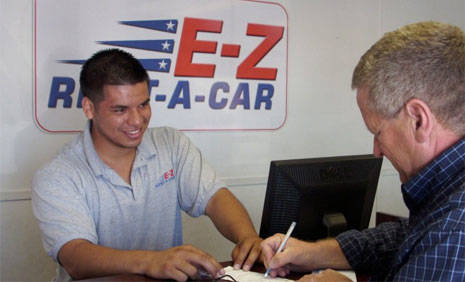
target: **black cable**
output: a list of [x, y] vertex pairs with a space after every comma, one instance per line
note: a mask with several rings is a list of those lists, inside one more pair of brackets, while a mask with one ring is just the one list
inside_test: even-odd
[[226, 280], [230, 279], [229, 281], [235, 282], [239, 282], [239, 281], [235, 279], [235, 278], [228, 274], [224, 274], [226, 275], [223, 275], [213, 280], [216, 281], [222, 280]]

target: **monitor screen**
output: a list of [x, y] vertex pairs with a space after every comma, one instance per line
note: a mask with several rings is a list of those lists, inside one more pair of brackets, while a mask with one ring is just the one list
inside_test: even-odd
[[368, 227], [383, 158], [378, 158], [372, 155], [356, 155], [354, 156], [345, 156], [288, 160], [271, 161], [260, 231], [260, 237], [265, 238], [277, 233], [286, 233], [292, 221], [298, 222], [291, 236], [304, 240], [311, 241], [328, 237], [332, 237], [345, 230], [354, 229], [360, 230]]

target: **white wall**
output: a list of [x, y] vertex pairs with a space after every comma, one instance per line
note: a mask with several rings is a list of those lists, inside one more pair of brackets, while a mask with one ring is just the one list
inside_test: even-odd
[[[440, 20], [465, 28], [465, 0], [287, 0], [274, 0], [285, 7], [289, 16], [288, 113], [286, 124], [278, 131], [236, 132], [191, 132], [187, 133], [231, 186], [232, 190], [248, 209], [256, 227], [260, 224], [269, 160], [281, 159], [371, 153], [371, 137], [366, 130], [355, 104], [355, 95], [350, 89], [351, 73], [361, 54], [385, 32], [405, 24], [422, 20]], [[32, 98], [32, 22], [33, 0], [0, 0], [0, 90], [0, 140], [2, 145], [0, 171], [0, 281], [49, 280], [54, 274], [54, 264], [44, 253], [41, 246], [39, 232], [30, 208], [30, 182], [34, 171], [54, 155], [74, 134], [50, 134], [40, 131], [34, 124]], [[194, 219], [185, 217], [185, 240], [210, 252], [220, 260], [228, 260], [232, 245], [220, 236], [206, 218]], [[400, 215], [408, 215], [400, 194], [398, 176], [389, 163], [385, 160], [378, 190], [375, 209]]]

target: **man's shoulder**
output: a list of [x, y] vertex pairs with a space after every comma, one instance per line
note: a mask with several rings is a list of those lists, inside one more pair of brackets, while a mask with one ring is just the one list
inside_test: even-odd
[[447, 196], [446, 204], [441, 207], [450, 213], [459, 214], [465, 214], [465, 174], [461, 173], [455, 177], [454, 182], [449, 185], [448, 189], [449, 193]]
[[172, 127], [166, 126], [162, 126], [158, 127], [155, 127], [147, 128], [145, 135], [160, 136], [167, 135], [171, 135], [180, 133], [180, 131], [179, 130]]
[[50, 178], [54, 177], [58, 175], [67, 175], [69, 176], [78, 171], [81, 166], [85, 165], [85, 155], [83, 146], [82, 142], [82, 138], [81, 134], [73, 139], [62, 147], [58, 154], [54, 156], [51, 160], [44, 164], [40, 169], [35, 172], [34, 178], [38, 178], [44, 176]]
[[447, 218], [460, 225], [462, 230], [465, 231], [465, 182], [460, 183], [462, 184], [457, 185], [457, 190], [453, 193], [450, 196], [448, 200], [449, 212], [446, 214]]
[[180, 131], [179, 130], [172, 127], [166, 126], [162, 126], [164, 127], [156, 127], [148, 128], [145, 133], [143, 138], [147, 140], [145, 141], [156, 145], [161, 145], [163, 144], [172, 146], [176, 143], [177, 143], [179, 139], [184, 138], [185, 138], [185, 135]]
[[438, 208], [438, 210], [430, 215], [432, 219], [435, 218], [435, 220], [431, 222], [431, 230], [434, 232], [457, 232], [455, 231], [463, 232], [465, 237], [465, 186], [462, 182], [462, 184], [458, 185], [456, 190], [448, 196], [446, 202]]

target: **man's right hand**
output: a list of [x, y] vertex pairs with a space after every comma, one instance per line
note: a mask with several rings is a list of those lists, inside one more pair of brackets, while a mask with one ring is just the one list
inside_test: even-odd
[[224, 274], [224, 271], [221, 265], [210, 255], [190, 245], [184, 245], [175, 247], [162, 251], [148, 251], [145, 253], [147, 257], [143, 261], [144, 264], [143, 269], [144, 274], [151, 277], [165, 279], [174, 279], [178, 281], [185, 281], [189, 278], [194, 279], [198, 279], [207, 272], [210, 278], [216, 278]]
[[264, 240], [261, 244], [262, 251], [265, 267], [271, 267], [270, 275], [271, 277], [282, 276], [286, 276], [291, 270], [300, 272], [311, 271], [311, 267], [307, 264], [311, 261], [307, 259], [310, 254], [306, 253], [310, 243], [298, 240], [294, 238], [289, 238], [282, 252], [275, 254], [285, 236], [284, 234], [276, 234]]
[[333, 238], [324, 239], [316, 242], [306, 242], [290, 237], [281, 253], [275, 254], [285, 236], [284, 234], [276, 234], [262, 241], [261, 246], [265, 267], [271, 267], [270, 275], [274, 277], [278, 275], [283, 276], [287, 275], [290, 271], [305, 272], [309, 272], [316, 269], [324, 269], [328, 268], [339, 269], [351, 269], [351, 268], [342, 251], [338, 242]]
[[68, 242], [60, 249], [58, 256], [60, 262], [72, 278], [76, 280], [95, 277], [108, 276], [120, 274], [140, 274], [160, 279], [174, 279], [178, 281], [185, 281], [189, 278], [198, 279], [202, 273], [214, 278], [224, 274], [222, 267], [212, 256], [190, 245], [184, 245], [160, 251], [140, 250], [120, 250], [102, 246], [96, 245], [86, 240], [80, 239], [76, 239]]

